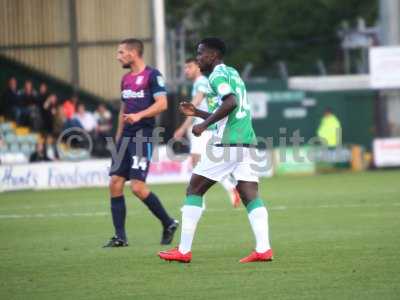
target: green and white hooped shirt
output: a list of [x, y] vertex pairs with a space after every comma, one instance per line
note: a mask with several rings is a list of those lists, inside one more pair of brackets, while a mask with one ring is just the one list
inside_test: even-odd
[[[191, 96], [192, 96], [192, 99], [200, 92], [205, 95], [201, 102], [197, 107], [199, 109], [204, 111], [208, 111], [207, 95], [209, 92], [209, 86], [207, 77], [206, 77], [202, 75], [197, 78], [196, 79], [193, 84]], [[195, 125], [199, 124], [204, 121], [203, 120], [203, 119], [197, 117], [193, 118], [193, 125]]]
[[208, 78], [210, 88], [208, 96], [208, 99], [217, 99], [216, 104], [217, 106], [213, 111], [222, 104], [223, 97], [233, 93], [236, 96], [237, 106], [228, 116], [216, 123], [216, 128], [213, 132], [215, 137], [219, 140], [216, 144], [233, 145], [241, 144], [244, 145], [256, 145], [257, 143], [255, 134], [252, 126], [251, 111], [247, 98], [247, 94], [245, 85], [239, 74], [234, 68], [226, 66], [225, 64], [218, 64]]

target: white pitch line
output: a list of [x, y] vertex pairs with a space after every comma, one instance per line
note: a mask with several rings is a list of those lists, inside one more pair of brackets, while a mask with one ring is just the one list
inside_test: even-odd
[[[111, 213], [103, 211], [96, 212], [90, 212], [82, 213], [84, 212], [72, 213], [47, 213], [25, 214], [0, 214], [0, 219], [35, 219], [54, 218], [77, 217], [90, 217], [107, 216]], [[396, 202], [389, 205], [381, 204], [356, 204], [330, 205], [306, 206], [293, 206], [289, 207], [285, 206], [267, 206], [269, 210], [281, 211], [291, 209], [300, 209], [319, 208], [323, 209], [342, 208], [349, 208], [372, 207], [377, 207], [400, 206], [400, 202]], [[222, 209], [208, 209], [206, 208], [205, 212], [215, 213], [220, 212], [225, 212], [229, 210], [237, 211], [241, 211], [245, 210], [242, 206], [241, 208], [233, 209], [228, 208]], [[132, 215], [139, 213], [134, 211], [128, 214]]]
[[341, 205], [333, 204], [330, 204], [326, 205], [320, 205], [316, 207], [321, 208], [351, 208], [368, 207], [381, 207], [386, 205], [380, 204], [370, 204], [366, 205], [356, 204], [345, 204]]
[[92, 213], [56, 213], [46, 214], [42, 213], [34, 214], [16, 214], [0, 215], [0, 219], [8, 219], [39, 218], [52, 218], [73, 217], [87, 217], [102, 216], [106, 216], [110, 213], [106, 212], [94, 212]]

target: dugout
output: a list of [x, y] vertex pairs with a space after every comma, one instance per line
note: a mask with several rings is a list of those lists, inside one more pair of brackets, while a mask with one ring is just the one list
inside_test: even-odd
[[[342, 140], [343, 144], [359, 144], [369, 150], [376, 130], [374, 108], [377, 92], [360, 87], [356, 89], [346, 90], [331, 89], [309, 90], [305, 89], [303, 85], [293, 85], [294, 79], [290, 79], [288, 82], [280, 80], [270, 80], [264, 83], [247, 83], [249, 100], [253, 107], [253, 123], [257, 135], [263, 137], [273, 137], [274, 146], [278, 146], [281, 139], [286, 139], [286, 144], [291, 145], [289, 138], [297, 129], [304, 140], [304, 144], [316, 135], [320, 120], [326, 107], [330, 107], [342, 124], [343, 133]], [[315, 78], [307, 79], [311, 85], [317, 85]]]

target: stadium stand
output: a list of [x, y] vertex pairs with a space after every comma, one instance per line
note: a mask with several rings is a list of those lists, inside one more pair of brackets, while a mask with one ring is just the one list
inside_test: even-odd
[[[82, 91], [74, 93], [70, 85], [4, 57], [0, 56], [0, 64], [1, 68], [0, 77], [0, 164], [6, 164], [21, 163], [46, 160], [46, 161], [58, 159], [65, 160], [71, 160], [84, 159], [93, 156], [101, 157], [108, 156], [108, 152], [103, 141], [105, 135], [112, 134], [113, 122], [112, 115], [116, 113], [115, 109], [109, 105], [103, 104], [101, 99]], [[83, 127], [75, 113], [79, 102], [87, 108], [87, 114], [94, 115], [95, 129], [91, 134], [95, 146], [92, 153], [75, 151], [73, 158], [65, 155], [66, 151], [58, 152], [55, 146], [58, 138], [63, 131], [71, 127]], [[40, 160], [31, 158], [43, 143], [46, 152], [50, 152], [50, 156]], [[65, 150], [67, 145], [60, 145], [60, 150]], [[100, 116], [106, 115], [108, 120], [103, 120]], [[70, 107], [72, 102], [74, 107]]]
[[0, 163], [6, 163], [27, 162], [29, 157], [34, 151], [39, 139], [39, 135], [31, 132], [29, 128], [17, 126], [18, 125], [14, 122], [7, 121], [6, 123], [3, 117], [0, 126], [0, 136], [1, 141], [0, 146]]

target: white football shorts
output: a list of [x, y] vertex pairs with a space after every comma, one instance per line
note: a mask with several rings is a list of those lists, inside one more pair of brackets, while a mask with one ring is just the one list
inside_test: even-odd
[[190, 128], [189, 131], [189, 137], [191, 145], [190, 152], [192, 154], [196, 154], [201, 155], [205, 153], [206, 153], [207, 144], [212, 137], [213, 136], [211, 131], [210, 130], [206, 130], [200, 135], [202, 136], [197, 137], [192, 134], [192, 128]]
[[237, 181], [258, 182], [260, 172], [259, 168], [260, 162], [256, 162], [257, 156], [257, 150], [254, 148], [234, 146], [227, 147], [209, 146], [201, 156], [201, 159], [194, 169], [192, 173], [205, 177], [214, 181], [220, 181], [230, 174], [232, 174]]

